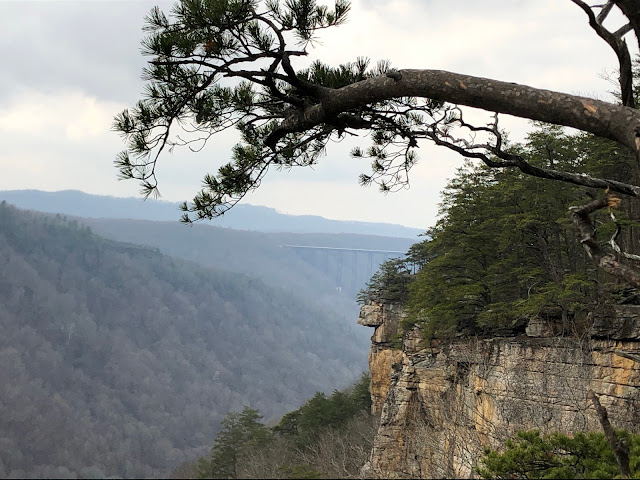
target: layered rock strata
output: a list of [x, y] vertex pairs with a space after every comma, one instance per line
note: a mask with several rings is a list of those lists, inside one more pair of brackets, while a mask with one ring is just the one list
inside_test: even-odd
[[369, 360], [372, 381], [371, 390], [374, 412], [381, 414], [380, 426], [369, 461], [361, 471], [364, 478], [471, 478], [484, 447], [501, 445], [518, 430], [539, 429], [543, 432], [556, 431], [567, 433], [601, 429], [592, 404], [587, 399], [587, 391], [593, 390], [607, 409], [613, 426], [637, 432], [640, 428], [640, 307], [626, 306], [594, 319], [590, 331], [580, 338], [550, 336], [554, 330], [553, 325], [529, 325], [528, 334], [515, 337], [461, 339], [435, 347], [424, 348], [419, 331], [414, 330], [404, 335], [399, 349], [395, 339], [403, 315], [401, 307], [370, 303], [362, 308], [359, 323], [375, 328]]

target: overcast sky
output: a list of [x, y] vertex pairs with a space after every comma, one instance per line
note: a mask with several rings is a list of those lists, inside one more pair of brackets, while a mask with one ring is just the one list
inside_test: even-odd
[[[166, 10], [174, 3], [143, 0], [117, 1], [0, 1], [0, 190], [19, 189], [63, 190], [76, 189], [91, 193], [119, 196], [138, 196], [138, 183], [117, 181], [113, 160], [124, 144], [110, 129], [113, 115], [135, 103], [144, 85], [139, 76], [145, 60], [140, 54], [143, 18], [155, 4]], [[568, 0], [353, 0], [348, 24], [325, 31], [310, 56], [332, 64], [354, 60], [358, 56], [390, 60], [395, 68], [435, 68], [505, 80], [608, 100], [612, 85], [602, 77], [615, 72], [615, 56], [589, 28], [585, 14]], [[247, 196], [244, 202], [273, 207], [284, 213], [321, 215], [329, 218], [398, 223], [423, 229], [435, 223], [440, 191], [462, 161], [458, 156], [425, 143], [419, 148], [420, 162], [412, 171], [410, 189], [383, 196], [375, 187], [358, 187], [358, 174], [368, 171], [368, 162], [351, 159], [348, 152], [355, 143], [330, 145], [326, 156], [314, 170], [271, 171], [258, 191]], [[189, 200], [199, 188], [204, 172], [215, 172], [218, 166], [227, 161], [236, 137], [231, 133], [218, 136], [200, 155], [181, 150], [162, 157], [158, 170], [160, 192], [165, 200]], [[500, 123], [511, 128], [511, 139], [522, 139], [529, 127], [527, 121], [504, 118]]]

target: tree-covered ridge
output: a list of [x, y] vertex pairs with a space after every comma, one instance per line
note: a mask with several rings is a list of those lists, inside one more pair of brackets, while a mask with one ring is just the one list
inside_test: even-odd
[[5, 203], [0, 204], [0, 411], [0, 476], [61, 477], [142, 477], [165, 476], [179, 463], [203, 455], [225, 413], [247, 403], [259, 409], [272, 419], [295, 407], [318, 390], [327, 391], [350, 382], [362, 368], [362, 359], [347, 328], [339, 320], [307, 305], [291, 295], [249, 277], [201, 267], [163, 255], [151, 248], [105, 240], [75, 221], [23, 212]]
[[[427, 239], [411, 247], [404, 261], [389, 262], [383, 266], [360, 296], [360, 300], [396, 301], [407, 306], [409, 313], [408, 324], [420, 324], [426, 336], [492, 332], [505, 328], [512, 329], [527, 318], [538, 317], [560, 320], [564, 333], [575, 332], [590, 312], [604, 303], [613, 301], [611, 280], [594, 266], [579, 243], [579, 232], [566, 216], [567, 207], [603, 195], [600, 191], [543, 180], [512, 170], [497, 170], [468, 162], [445, 187], [438, 223], [426, 233]], [[635, 174], [635, 159], [612, 144], [587, 135], [568, 135], [559, 128], [546, 126], [529, 135], [526, 144], [511, 147], [535, 166], [552, 166], [576, 173], [591, 169], [616, 178], [632, 178]], [[626, 201], [622, 206], [614, 205], [596, 216], [598, 241], [607, 242], [615, 236], [615, 243], [624, 249], [637, 247], [637, 222], [631, 220], [638, 210], [638, 202]], [[610, 212], [614, 212], [617, 225], [611, 220]]]
[[222, 422], [222, 428], [216, 437], [210, 456], [201, 458], [197, 464], [181, 465], [174, 473], [174, 477], [189, 478], [196, 475], [200, 478], [357, 478], [360, 469], [368, 457], [375, 432], [375, 419], [370, 413], [369, 375], [363, 375], [359, 381], [350, 388], [340, 391], [336, 390], [329, 397], [319, 391], [297, 410], [287, 413], [276, 426], [269, 428], [262, 422], [262, 416], [258, 410], [246, 407], [240, 412], [229, 412]]
[[[179, 205], [165, 200], [115, 197], [91, 194], [76, 190], [66, 190], [50, 192], [38, 190], [0, 190], [0, 201], [4, 200], [20, 208], [50, 213], [100, 219], [111, 218], [122, 218], [155, 221], [175, 222]], [[235, 207], [232, 214], [218, 217], [211, 225], [237, 230], [269, 232], [312, 233], [340, 234], [344, 233], [399, 238], [414, 238], [421, 233], [420, 229], [395, 224], [337, 220], [329, 219], [315, 215], [292, 215], [279, 212], [273, 208], [243, 203]]]

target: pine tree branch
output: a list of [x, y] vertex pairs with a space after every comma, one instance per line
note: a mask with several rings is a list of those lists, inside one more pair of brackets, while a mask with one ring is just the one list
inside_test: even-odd
[[627, 147], [637, 156], [640, 152], [640, 112], [631, 108], [593, 99], [501, 81], [438, 70], [398, 70], [400, 77], [397, 81], [384, 75], [364, 80], [336, 89], [324, 89], [318, 103], [289, 113], [264, 143], [271, 147], [289, 133], [302, 132], [319, 124], [328, 123], [340, 113], [356, 110], [365, 106], [401, 97], [419, 97], [478, 108], [491, 112], [503, 113], [533, 120], [571, 127], [619, 142]]

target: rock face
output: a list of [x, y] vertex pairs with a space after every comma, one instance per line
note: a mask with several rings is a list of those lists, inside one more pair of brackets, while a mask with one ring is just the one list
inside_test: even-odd
[[474, 338], [462, 339], [437, 347], [422, 348], [418, 330], [405, 333], [401, 347], [393, 341], [403, 315], [400, 307], [378, 304], [363, 306], [359, 323], [375, 327], [369, 361], [371, 371], [373, 411], [381, 414], [381, 421], [369, 462], [362, 468], [364, 478], [471, 478], [485, 446], [497, 447], [519, 430], [539, 429], [543, 432], [556, 431], [567, 433], [601, 429], [592, 404], [587, 399], [587, 392], [593, 389], [606, 409], [614, 426], [640, 432], [640, 307], [630, 306], [620, 307], [608, 314], [594, 317], [590, 333], [581, 338], [551, 337], [552, 328], [540, 324], [531, 325], [526, 336], [483, 339]]
[[401, 349], [394, 345], [394, 338], [397, 334], [399, 323], [404, 316], [402, 309], [398, 306], [379, 303], [372, 303], [361, 307], [358, 323], [365, 326], [374, 327], [374, 333], [371, 339], [372, 343], [368, 359], [371, 379], [370, 389], [372, 401], [372, 413], [380, 414], [391, 383], [391, 372], [392, 366], [399, 363], [402, 359], [403, 353]]

